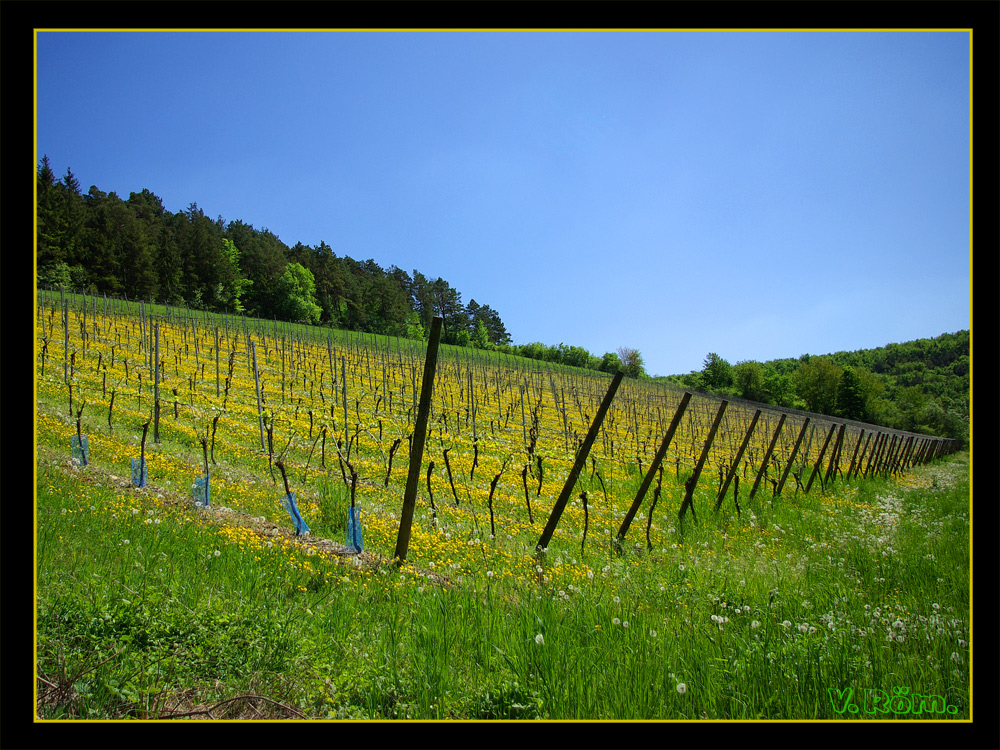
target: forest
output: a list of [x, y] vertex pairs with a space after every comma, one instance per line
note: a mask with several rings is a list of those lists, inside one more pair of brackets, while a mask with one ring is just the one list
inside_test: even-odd
[[[53, 173], [47, 156], [43, 156], [37, 170], [36, 264], [38, 284], [222, 312], [310, 323], [369, 333], [423, 340], [435, 315], [444, 318], [443, 343], [492, 350], [543, 361], [611, 373], [623, 370], [631, 377], [648, 378], [640, 351], [626, 347], [597, 356], [580, 346], [536, 343], [514, 344], [497, 311], [472, 299], [463, 304], [462, 294], [441, 277], [431, 279], [420, 272], [337, 255], [328, 244], [288, 246], [273, 233], [240, 220], [211, 219], [195, 202], [176, 214], [166, 210], [161, 199], [148, 189], [130, 193], [127, 200], [92, 185], [85, 194], [71, 169], [60, 179]], [[959, 332], [866, 350], [768, 361], [729, 362], [716, 353], [709, 353], [700, 371], [657, 378], [702, 391], [882, 425], [893, 428], [968, 441], [970, 388], [970, 331]]]
[[676, 383], [683, 387], [875, 424], [897, 429], [958, 439], [967, 445], [969, 437], [970, 377], [970, 330], [962, 330], [933, 338], [888, 344], [882, 347], [818, 356], [808, 355], [762, 362], [750, 360], [732, 364], [715, 352], [706, 355], [702, 370], [658, 379]]
[[70, 169], [62, 179], [56, 179], [46, 157], [42, 157], [37, 176], [37, 270], [40, 284], [221, 312], [312, 323], [358, 331], [422, 339], [434, 315], [445, 318], [445, 343], [486, 347], [509, 344], [511, 340], [497, 311], [472, 299], [464, 305], [461, 293], [442, 278], [429, 279], [415, 269], [411, 273], [394, 266], [384, 269], [373, 260], [358, 261], [348, 256], [339, 257], [325, 241], [314, 247], [299, 243], [289, 247], [267, 228], [259, 229], [241, 220], [211, 219], [195, 202], [176, 214], [165, 209], [162, 200], [148, 189], [130, 193], [127, 200], [93, 186], [85, 193]]

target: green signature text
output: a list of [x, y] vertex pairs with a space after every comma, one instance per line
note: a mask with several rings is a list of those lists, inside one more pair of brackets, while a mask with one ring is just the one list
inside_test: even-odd
[[854, 688], [849, 687], [844, 689], [827, 688], [835, 712], [842, 714], [852, 714], [865, 713], [870, 715], [881, 714], [928, 715], [957, 714], [959, 710], [957, 706], [947, 704], [946, 700], [941, 695], [912, 693], [908, 687], [894, 687], [890, 692], [875, 688], [864, 688], [861, 692], [861, 707], [855, 700]]

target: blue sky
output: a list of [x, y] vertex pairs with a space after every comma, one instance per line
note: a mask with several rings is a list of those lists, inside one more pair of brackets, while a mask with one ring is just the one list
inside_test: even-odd
[[710, 351], [734, 363], [867, 348], [970, 328], [970, 56], [968, 32], [38, 32], [37, 36], [37, 157], [47, 154], [57, 176], [71, 168], [81, 184], [121, 195], [148, 188], [173, 212], [196, 202], [208, 215], [268, 228], [287, 244], [327, 242], [336, 253], [445, 279], [462, 294], [498, 311], [515, 343], [576, 344], [598, 356], [624, 345], [640, 350], [651, 375], [698, 371]]

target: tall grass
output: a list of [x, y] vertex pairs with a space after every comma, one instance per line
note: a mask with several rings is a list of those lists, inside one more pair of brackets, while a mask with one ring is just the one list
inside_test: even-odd
[[[533, 584], [493, 572], [443, 583], [429, 571], [361, 566], [218, 524], [186, 505], [100, 481], [60, 462], [42, 462], [38, 481], [37, 616], [39, 675], [64, 692], [49, 690], [39, 715], [46, 719], [167, 716], [241, 695], [267, 694], [276, 703], [313, 718], [490, 719], [832, 719], [909, 718], [906, 712], [850, 714], [830, 694], [852, 688], [859, 707], [865, 690], [940, 696], [958, 711], [931, 718], [969, 718], [969, 606], [967, 486], [962, 455], [893, 482], [869, 481], [828, 496], [812, 495], [747, 509], [738, 520], [710, 516], [661, 548], [616, 556], [604, 545], [581, 557], [577, 547], [552, 548]], [[545, 580], [561, 566], [587, 565], [580, 584], [557, 589]]]

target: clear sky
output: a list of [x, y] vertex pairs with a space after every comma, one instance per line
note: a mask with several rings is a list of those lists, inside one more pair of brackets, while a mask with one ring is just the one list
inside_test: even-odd
[[208, 216], [269, 229], [288, 245], [328, 243], [337, 254], [443, 278], [463, 296], [497, 310], [514, 342], [580, 345], [597, 356], [625, 345], [641, 351], [650, 375], [699, 371], [709, 351], [733, 363], [868, 348], [965, 329], [970, 325], [970, 44], [968, 32], [41, 32], [37, 34], [37, 158], [45, 154], [59, 177], [70, 167], [85, 191], [92, 185], [122, 197], [149, 188], [174, 213], [196, 202]]

